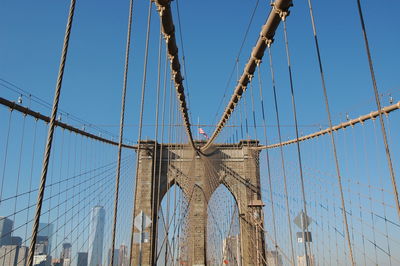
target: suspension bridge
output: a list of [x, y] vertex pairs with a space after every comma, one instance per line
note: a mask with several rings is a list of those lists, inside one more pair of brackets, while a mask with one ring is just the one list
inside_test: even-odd
[[[26, 74], [38, 80], [33, 68], [24, 73], [24, 65], [6, 63], [0, 69], [0, 265], [86, 266], [173, 265], [400, 265], [400, 210], [397, 179], [399, 171], [399, 95], [397, 35], [390, 32], [400, 20], [388, 14], [394, 12], [360, 0], [313, 4], [313, 0], [295, 1], [287, 0], [215, 3], [189, 10], [190, 4], [176, 0], [126, 1], [107, 8], [104, 3], [70, 0], [69, 4], [53, 3], [34, 9], [43, 12], [33, 16], [25, 8], [20, 17], [27, 17], [22, 30], [17, 27], [17, 7], [6, 2], [0, 17], [7, 18], [9, 24], [0, 28], [0, 33], [6, 41], [0, 47], [2, 58], [24, 62], [37, 57], [34, 64], [39, 69], [48, 61], [44, 55], [30, 54], [25, 49], [39, 43], [39, 51], [50, 49], [43, 40], [57, 47], [58, 68], [41, 70], [56, 83], [54, 89], [41, 88], [45, 93], [39, 96], [17, 79]], [[223, 58], [224, 51], [193, 69], [195, 53], [212, 53], [206, 50], [214, 45], [229, 51], [231, 46], [240, 47], [233, 58]], [[108, 59], [117, 45], [121, 52], [107, 67], [95, 62], [88, 67], [83, 59], [96, 51]], [[227, 21], [226, 33], [241, 37], [233, 43], [212, 24]], [[53, 27], [64, 34], [57, 43], [50, 40], [46, 31], [53, 32]], [[228, 74], [227, 86], [216, 84], [214, 76]], [[195, 71], [201, 71], [202, 85], [196, 85], [191, 78]], [[243, 27], [228, 19], [230, 7], [238, 18]], [[29, 35], [25, 43], [14, 42], [18, 33]], [[107, 77], [118, 64], [120, 69], [112, 83]], [[200, 115], [215, 112], [215, 117], [196, 116], [194, 106], [198, 106]], [[230, 61], [231, 69], [220, 69], [223, 61]], [[29, 21], [44, 28], [30, 27], [34, 34], [28, 33]], [[94, 114], [93, 120], [82, 119], [86, 112]], [[97, 14], [97, 23], [92, 9], [108, 10]], [[110, 27], [114, 24], [124, 28], [120, 33]], [[110, 16], [118, 7], [125, 13]], [[53, 7], [58, 18], [45, 11]], [[96, 32], [109, 35], [97, 40]], [[84, 86], [80, 86], [84, 76], [90, 81]], [[51, 90], [54, 96], [51, 104], [47, 98]], [[113, 43], [115, 36], [121, 37], [120, 44]], [[192, 20], [198, 17], [205, 20], [195, 24]], [[203, 51], [191, 50], [190, 44]], [[209, 73], [209, 68], [222, 73]], [[90, 102], [82, 102], [84, 95]]]

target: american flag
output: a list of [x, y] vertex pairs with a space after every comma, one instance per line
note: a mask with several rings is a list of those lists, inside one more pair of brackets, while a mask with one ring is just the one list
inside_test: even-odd
[[207, 140], [208, 138], [208, 136], [202, 128], [198, 128], [199, 133], [203, 135]]

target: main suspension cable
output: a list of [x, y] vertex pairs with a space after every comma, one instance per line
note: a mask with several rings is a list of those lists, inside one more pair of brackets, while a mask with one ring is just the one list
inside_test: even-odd
[[211, 136], [207, 142], [202, 148], [203, 151], [208, 149], [217, 137], [224, 127], [226, 123], [229, 119], [231, 115], [234, 111], [239, 101], [242, 97], [247, 88], [247, 86], [250, 81], [250, 77], [254, 74], [256, 66], [256, 62], [262, 59], [264, 53], [267, 46], [267, 41], [273, 39], [275, 32], [281, 21], [279, 17], [280, 12], [287, 12], [292, 4], [292, 0], [276, 0], [264, 25], [263, 26], [256, 44], [247, 63], [239, 80], [236, 86], [233, 94], [219, 122]]

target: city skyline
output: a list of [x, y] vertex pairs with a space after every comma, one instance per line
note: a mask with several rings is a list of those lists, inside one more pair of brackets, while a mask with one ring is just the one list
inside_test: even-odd
[[[73, 247], [73, 243], [67, 242], [62, 242], [61, 249], [59, 256], [56, 254], [58, 247], [52, 247], [52, 242], [55, 234], [54, 225], [50, 223], [40, 223], [38, 237], [36, 244], [35, 252], [34, 265], [41, 265], [45, 266], [49, 265], [72, 266], [89, 266], [89, 251], [93, 257], [97, 255], [100, 259], [97, 261], [97, 265], [105, 265], [109, 264], [111, 248], [108, 248], [106, 261], [103, 260], [103, 252], [107, 247], [103, 244], [104, 232], [104, 227], [105, 211], [103, 206], [96, 205], [90, 210], [91, 214], [90, 225], [92, 237], [89, 237], [88, 246], [81, 250], [77, 250], [76, 254], [72, 253]], [[0, 265], [6, 265], [10, 264], [20, 266], [24, 266], [26, 263], [28, 247], [22, 245], [23, 241], [21, 237], [13, 235], [14, 231], [13, 229], [14, 221], [6, 217], [0, 217]], [[123, 266], [128, 266], [128, 251], [127, 246], [122, 243], [119, 247], [114, 248], [114, 265]], [[92, 258], [92, 265], [94, 263]]]

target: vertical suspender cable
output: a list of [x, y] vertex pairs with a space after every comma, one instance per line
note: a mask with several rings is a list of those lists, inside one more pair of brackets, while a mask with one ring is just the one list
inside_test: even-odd
[[74, 13], [76, 0], [71, 0], [70, 5], [68, 20], [64, 37], [63, 47], [62, 52], [59, 69], [54, 98], [49, 126], [47, 139], [45, 152], [43, 161], [40, 184], [33, 225], [30, 246], [28, 256], [27, 265], [31, 266], [33, 263], [34, 251], [35, 249], [36, 239], [38, 232], [39, 223], [41, 211], [45, 188], [49, 161], [50, 156], [53, 137], [55, 126], [56, 117], [60, 95], [63, 78], [64, 71], [66, 60], [70, 36]]
[[394, 199], [396, 204], [397, 213], [400, 220], [400, 210], [399, 195], [397, 187], [395, 175], [392, 163], [389, 144], [388, 143], [384, 120], [382, 115], [380, 98], [379, 97], [379, 92], [377, 86], [373, 65], [373, 63], [370, 51], [368, 39], [365, 26], [360, 0], [357, 0], [358, 9], [362, 30], [369, 65], [370, 73], [373, 85], [373, 87], [376, 103], [378, 109], [381, 128], [384, 145], [389, 169], [390, 173], [393, 190], [394, 195]]
[[3, 163], [2, 176], [0, 188], [0, 203], [1, 205], [3, 193], [3, 189], [5, 176], [6, 164], [7, 166], [8, 150], [9, 142], [11, 125], [12, 117], [12, 113], [13, 109], [10, 109], [8, 124], [7, 135], [5, 143], [6, 142], [4, 153], [4, 159]]
[[310, 14], [313, 32], [318, 61], [322, 85], [324, 96], [326, 110], [328, 118], [332, 146], [336, 169], [339, 188], [340, 190], [342, 210], [343, 216], [343, 220], [346, 232], [347, 243], [349, 248], [349, 254], [352, 265], [355, 264], [353, 255], [348, 226], [347, 215], [345, 205], [344, 195], [342, 189], [342, 183], [340, 170], [335, 141], [334, 135], [330, 110], [325, 80], [322, 63], [317, 35], [316, 29], [311, 0], [308, 0]]
[[120, 173], [121, 157], [122, 143], [123, 139], [124, 119], [125, 109], [126, 95], [127, 79], [129, 63], [130, 46], [131, 34], [132, 16], [133, 6], [133, 0], [130, 0], [129, 12], [128, 23], [127, 35], [125, 51], [125, 61], [123, 81], [122, 98], [121, 106], [120, 123], [120, 127], [118, 147], [118, 153], [116, 174], [115, 187], [114, 215], [112, 233], [112, 237], [111, 265], [112, 266], [114, 265], [114, 256], [115, 240], [117, 219], [118, 205], [119, 193]]
[[[269, 151], [270, 150], [266, 149], [266, 159], [268, 176], [268, 180], [270, 192], [271, 208], [271, 212], [272, 216], [273, 226], [274, 242], [276, 254], [278, 254], [278, 249], [276, 228], [275, 213], [275, 209], [273, 193], [272, 186], [271, 173], [270, 164]], [[262, 83], [260, 70], [259, 63], [258, 64], [258, 73], [259, 89], [259, 93], [261, 102], [261, 106], [263, 123], [263, 131], [264, 135], [265, 143], [268, 143], [268, 137], [266, 127], [266, 122], [264, 104], [262, 89]], [[278, 265], [277, 259], [277, 255], [275, 258], [275, 265]]]
[[252, 111], [253, 125], [255, 136], [256, 141], [258, 139], [257, 134], [257, 127], [256, 120], [255, 109], [254, 98], [252, 82], [250, 82], [250, 87], [251, 101]]
[[[155, 126], [155, 142], [154, 146], [153, 175], [152, 195], [153, 204], [152, 213], [152, 217], [158, 217], [158, 211], [160, 190], [161, 184], [161, 175], [156, 176], [157, 168], [157, 156], [161, 157], [160, 158], [158, 166], [161, 172], [162, 154], [162, 144], [160, 148], [161, 152], [158, 155], [158, 148], [159, 114], [160, 91], [161, 81], [161, 67], [162, 45], [162, 29], [161, 31], [162, 24], [160, 18], [159, 50], [158, 52], [157, 81], [156, 95]], [[157, 221], [153, 221], [151, 225], [151, 229], [154, 234], [152, 237], [155, 241], [154, 242], [153, 250], [152, 252], [153, 256], [152, 260], [152, 264], [157, 264], [157, 260], [154, 260], [155, 256], [154, 256], [157, 252], [157, 243], [158, 241], [154, 238], [158, 237], [158, 230]]]
[[[148, 50], [150, 30], [151, 15], [152, 5], [153, 1], [150, 1], [148, 10], [147, 29], [146, 37], [145, 52], [144, 62], [143, 69], [143, 76], [141, 92], [141, 96], [140, 113], [139, 118], [138, 141], [138, 145], [136, 163], [136, 179], [138, 178], [139, 168], [138, 170], [139, 165], [139, 161], [141, 148], [141, 141], [143, 121], [144, 101], [146, 84], [147, 74]], [[134, 204], [132, 216], [132, 222], [131, 243], [130, 260], [130, 264], [132, 264], [133, 247], [134, 223], [134, 217], [136, 209], [135, 201], [137, 194], [137, 181], [135, 184], [135, 191], [133, 200]], [[140, 242], [139, 261], [139, 265], [141, 265], [142, 256], [141, 255], [142, 250], [141, 249], [142, 245]]]
[[[304, 181], [301, 155], [299, 139], [298, 124], [296, 107], [294, 93], [294, 89], [291, 64], [289, 50], [287, 30], [286, 19], [286, 15], [283, 15], [282, 18], [283, 22], [284, 34], [285, 47], [287, 59], [290, 86], [291, 96], [292, 108], [293, 116], [295, 124], [296, 142], [297, 154], [299, 166], [299, 170], [301, 187], [302, 198], [305, 217], [307, 217], [307, 204], [305, 194]], [[302, 226], [303, 242], [304, 246], [306, 266], [310, 266], [310, 259], [308, 254], [310, 251], [309, 244], [307, 247], [307, 244], [305, 232], [307, 231], [304, 225], [304, 220], [302, 217], [301, 222]]]
[[[164, 73], [163, 84], [163, 98], [161, 118], [161, 141], [163, 144], [164, 140], [165, 118], [165, 109], [167, 96], [166, 98], [167, 77], [168, 61], [168, 55], [167, 48], [166, 46], [165, 59]], [[161, 168], [163, 149], [164, 145], [162, 144], [160, 148], [160, 154], [158, 164], [159, 164], [158, 173], [158, 178], [160, 181], [161, 177], [161, 173], [162, 167]], [[167, 170], [165, 178], [166, 178], [167, 182], [167, 190], [166, 190], [168, 194], [167, 199], [167, 205], [169, 205], [169, 194], [168, 192], [170, 187], [169, 185], [168, 178], [168, 161], [167, 164]], [[168, 227], [166, 229], [166, 237], [168, 241], [169, 224], [169, 221], [167, 218], [167, 223]], [[168, 257], [167, 251], [168, 249], [168, 242], [167, 240], [166, 247], [165, 261], [167, 261]], [[167, 207], [167, 214], [169, 213], [169, 209]]]
[[[287, 216], [288, 222], [289, 236], [291, 251], [291, 264], [295, 266], [294, 252], [291, 223], [289, 205], [287, 186], [287, 182], [284, 157], [283, 149], [282, 145], [279, 146], [280, 150], [280, 153], [282, 170], [284, 183], [285, 200]], [[274, 99], [274, 104], [277, 123], [277, 127], [279, 142], [280, 143], [282, 142], [281, 129], [280, 125], [279, 112], [278, 108], [277, 99], [275, 79], [272, 57], [271, 48], [270, 49], [271, 42], [268, 43], [268, 48], [269, 60], [271, 76], [272, 84]]]

